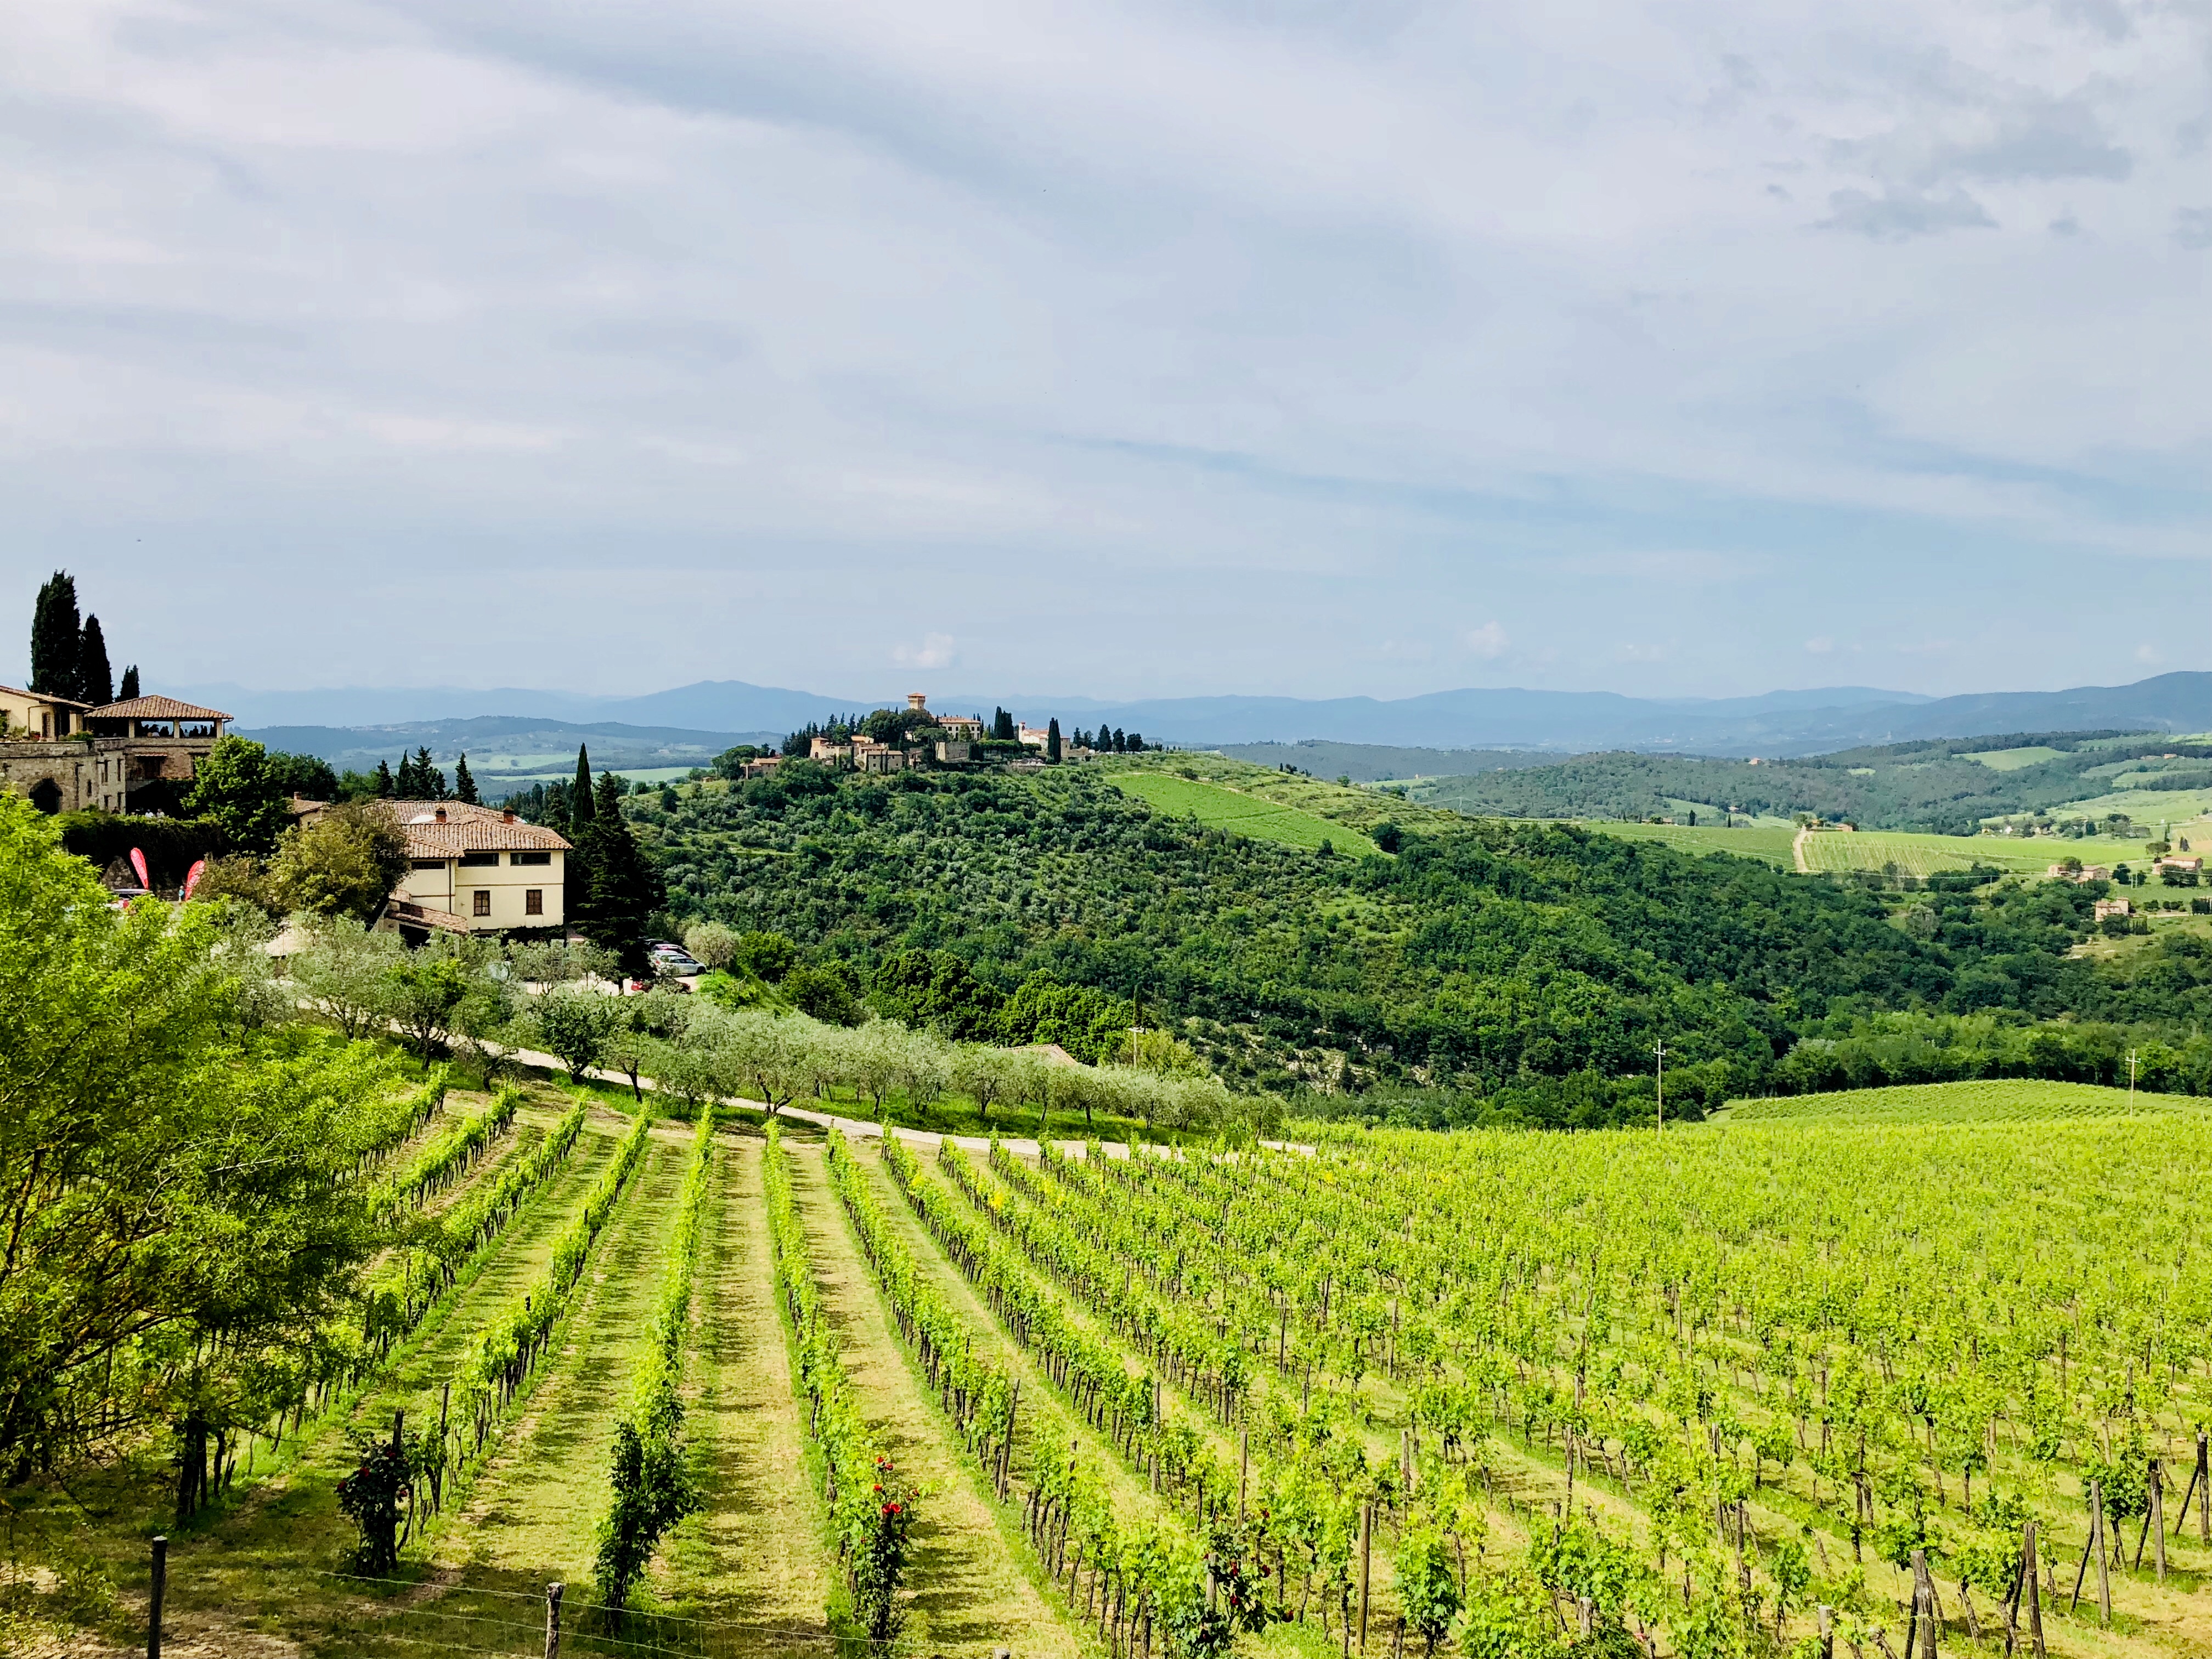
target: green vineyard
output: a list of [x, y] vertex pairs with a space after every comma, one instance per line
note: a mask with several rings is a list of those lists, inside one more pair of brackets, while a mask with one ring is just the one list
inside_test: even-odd
[[[303, 1654], [541, 1653], [555, 1583], [563, 1652], [1218, 1656], [1229, 1654], [1747, 1655], [1907, 1652], [2179, 1653], [2212, 1642], [2212, 1502], [2200, 1477], [2212, 1295], [2198, 1197], [2212, 1171], [2191, 1109], [2066, 1084], [1990, 1082], [1740, 1103], [1714, 1125], [1575, 1135], [1345, 1132], [1304, 1147], [1128, 1155], [1125, 1147], [856, 1139], [734, 1109], [701, 1123], [626, 1115], [541, 1085], [484, 1097], [434, 1087], [409, 1100], [364, 1168], [397, 1243], [372, 1269], [362, 1334], [296, 1404], [216, 1449], [167, 1546], [167, 1639], [186, 1651], [228, 1651], [250, 1631]], [[169, 1470], [128, 1462], [14, 1515], [15, 1553], [64, 1589], [36, 1598], [40, 1617], [119, 1643], [144, 1595], [146, 1528], [175, 1495]]]

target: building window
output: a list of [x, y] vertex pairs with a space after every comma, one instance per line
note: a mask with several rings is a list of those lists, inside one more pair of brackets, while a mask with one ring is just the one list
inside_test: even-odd
[[459, 863], [464, 867], [475, 867], [495, 866], [499, 863], [498, 853], [495, 852], [473, 852], [463, 854]]
[[416, 871], [442, 871], [446, 866], [446, 860], [434, 859], [417, 859], [411, 861], [411, 868]]
[[550, 865], [551, 854], [549, 851], [519, 851], [510, 854], [510, 863], [514, 866], [544, 866]]
[[477, 889], [473, 895], [473, 915], [479, 918], [489, 917], [491, 913], [491, 892], [486, 889]]
[[543, 889], [531, 889], [525, 891], [525, 911], [527, 915], [542, 915], [544, 912], [544, 898]]

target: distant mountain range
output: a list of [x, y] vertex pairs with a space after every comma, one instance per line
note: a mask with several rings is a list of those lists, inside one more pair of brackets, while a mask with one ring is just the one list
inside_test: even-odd
[[[1115, 702], [1079, 697], [932, 693], [933, 708], [987, 714], [999, 705], [1036, 724], [1057, 715], [1065, 726], [1108, 725], [1141, 732], [1148, 742], [1191, 747], [1320, 741], [1437, 750], [1516, 750], [1572, 754], [1619, 749], [1731, 756], [1800, 756], [1856, 745], [2008, 732], [2112, 729], [2179, 732], [2212, 731], [2212, 673], [2177, 672], [2124, 686], [1933, 697], [1866, 687], [1824, 688], [1725, 699], [1641, 699], [1613, 693], [1469, 688], [1398, 700], [1220, 696]], [[728, 743], [787, 732], [835, 712], [902, 705], [904, 694], [823, 694], [713, 680], [635, 697], [598, 697], [528, 690], [384, 689], [263, 692], [222, 685], [174, 688], [173, 693], [228, 710], [248, 729], [383, 727], [386, 742], [427, 722], [446, 729], [472, 718], [504, 717], [539, 732], [622, 726], [651, 747], [650, 732], [684, 734], [668, 742], [689, 752], [718, 738]]]
[[572, 722], [542, 717], [504, 715], [348, 727], [305, 725], [240, 726], [240, 732], [274, 749], [320, 757], [339, 770], [373, 772], [380, 759], [393, 764], [418, 748], [428, 748], [436, 763], [448, 771], [464, 753], [479, 785], [496, 794], [541, 778], [571, 776], [578, 746], [587, 746], [595, 771], [636, 775], [702, 766], [736, 743], [781, 743], [784, 732], [719, 732], [603, 721]]

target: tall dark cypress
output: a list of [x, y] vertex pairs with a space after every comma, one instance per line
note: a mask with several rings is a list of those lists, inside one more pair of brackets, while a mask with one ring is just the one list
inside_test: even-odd
[[480, 805], [478, 790], [467, 765], [465, 750], [458, 757], [453, 784], [453, 797], [463, 804]]
[[74, 578], [58, 570], [41, 587], [36, 599], [30, 641], [31, 691], [42, 695], [74, 700], [77, 698], [81, 627]]
[[[599, 779], [595, 807], [588, 830], [588, 896], [580, 917], [571, 913], [579, 930], [595, 943], [618, 954], [627, 974], [641, 976], [647, 969], [646, 933], [653, 914], [665, 902], [665, 887], [659, 871], [642, 850], [621, 810], [621, 781], [611, 774]], [[572, 895], [583, 890], [572, 876], [568, 890]]]
[[580, 744], [575, 775], [570, 798], [569, 839], [580, 846], [595, 815], [592, 775], [586, 745]]
[[132, 664], [124, 671], [118, 693], [118, 701], [127, 701], [137, 698], [141, 695], [138, 665]]
[[77, 699], [96, 708], [115, 702], [112, 682], [112, 670], [101, 625], [96, 615], [87, 616], [81, 635], [77, 674], [79, 690], [75, 694]]
[[394, 777], [388, 762], [380, 758], [375, 776], [375, 792], [377, 798], [388, 799], [395, 797], [398, 792]]
[[575, 776], [570, 789], [568, 831], [570, 850], [565, 857], [564, 915], [568, 927], [589, 937], [594, 937], [593, 832], [595, 816], [592, 776], [586, 744], [580, 744]]
[[1048, 720], [1046, 750], [1046, 757], [1048, 762], [1056, 763], [1060, 761], [1062, 755], [1062, 737], [1060, 725], [1055, 716]]

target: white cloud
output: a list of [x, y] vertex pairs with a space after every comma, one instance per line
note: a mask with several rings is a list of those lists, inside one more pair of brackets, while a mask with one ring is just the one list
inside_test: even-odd
[[1808, 639], [1804, 644], [1804, 649], [1809, 653], [1822, 655], [1832, 653], [1835, 648], [1835, 641], [1832, 636], [1821, 635]]
[[[884, 666], [851, 606], [950, 586], [973, 597], [961, 665], [1013, 684], [1109, 691], [1426, 690], [1449, 661], [1508, 656], [1498, 623], [1454, 635], [1452, 617], [1572, 616], [1510, 647], [1516, 670], [1630, 685], [1604, 642], [1627, 634], [1680, 639], [1668, 672], [1785, 677], [1810, 608], [1841, 652], [1886, 638], [1878, 591], [1944, 581], [2001, 599], [1944, 672], [2008, 684], [2031, 659], [2064, 683], [2125, 664], [2124, 641], [2027, 656], [2005, 641], [2042, 623], [2028, 563], [2201, 550], [2208, 522], [2192, 488], [2212, 459], [2201, 250], [2212, 245], [2201, 164], [2212, 15], [2121, 0], [1661, 8], [1161, 6], [1141, 0], [758, 0], [758, 3], [350, 0], [302, 9], [228, 0], [27, 0], [0, 15], [0, 475], [21, 570], [78, 567], [94, 590], [163, 592], [177, 653], [206, 653], [210, 678], [442, 677], [444, 645], [334, 599], [365, 568], [405, 592], [509, 559], [541, 574], [470, 626], [489, 659], [591, 663], [635, 686], [726, 672], [732, 624], [757, 643], [748, 677], [832, 683]], [[670, 574], [635, 641], [605, 639], [644, 564]], [[1833, 580], [1874, 522], [1888, 562], [1846, 601]], [[1401, 635], [1425, 617], [1437, 656], [1346, 642]], [[221, 602], [176, 592], [176, 569], [223, 572]]]
[[2165, 659], [2162, 653], [2152, 644], [2146, 642], [2138, 645], [2133, 654], [2136, 662], [2147, 665], [2155, 665], [2162, 663]]
[[953, 636], [940, 633], [927, 634], [920, 647], [905, 644], [896, 645], [892, 653], [892, 661], [900, 665], [927, 669], [940, 669], [951, 665], [955, 660], [955, 641]]

